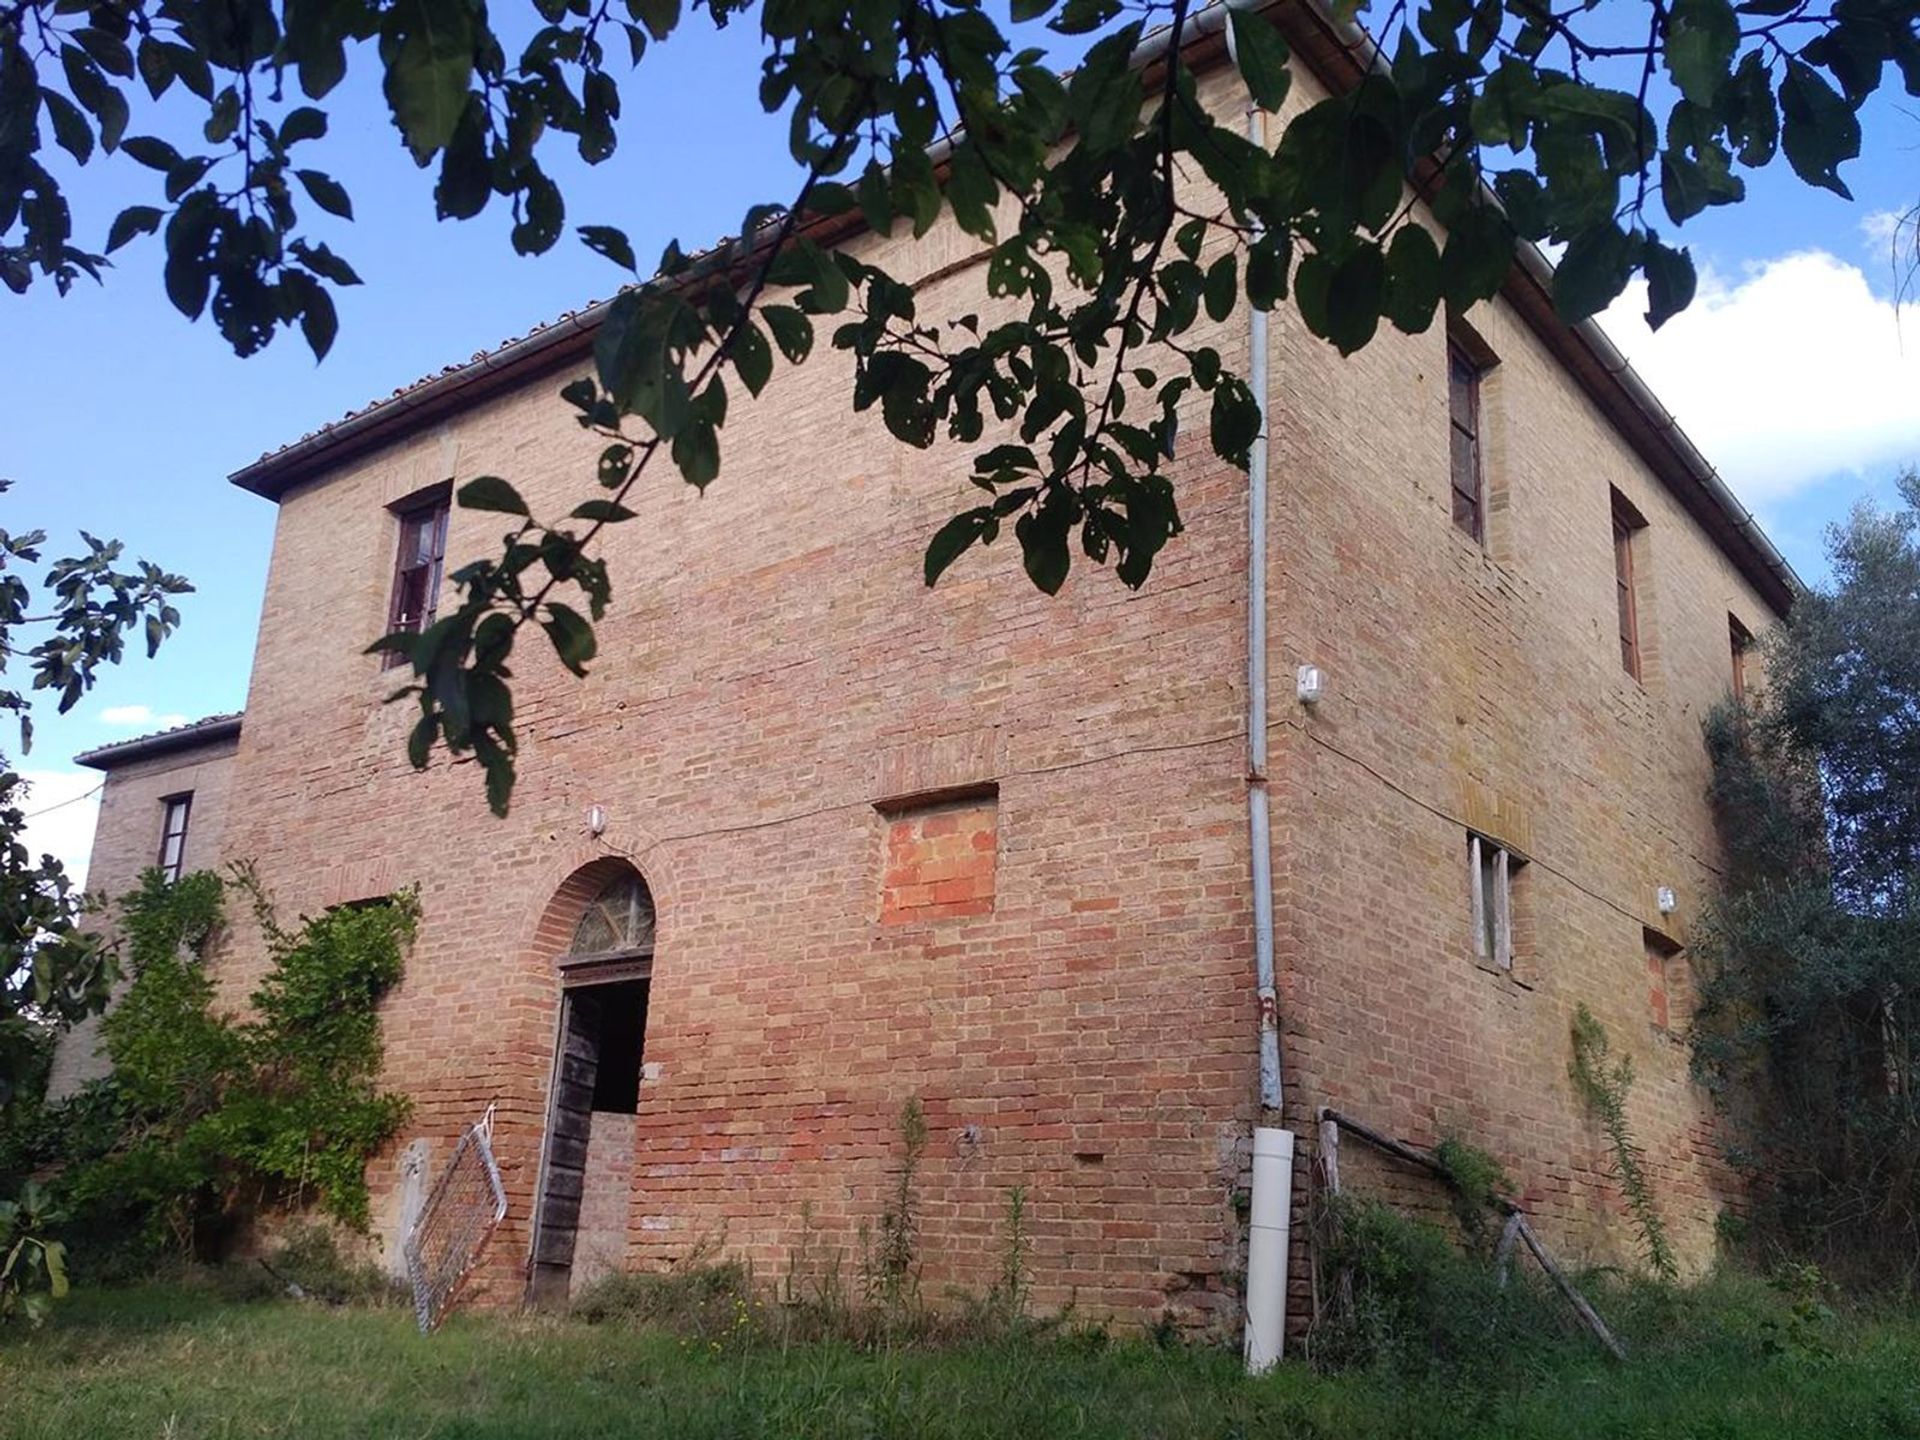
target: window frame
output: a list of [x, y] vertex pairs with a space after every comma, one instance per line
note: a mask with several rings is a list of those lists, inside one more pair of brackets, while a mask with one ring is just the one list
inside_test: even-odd
[[[169, 884], [176, 883], [184, 873], [185, 852], [191, 823], [193, 791], [184, 791], [162, 797], [162, 832], [156, 864]], [[173, 821], [177, 809], [180, 819], [178, 830], [174, 830]], [[170, 862], [168, 858], [169, 850], [177, 840], [177, 848]]]
[[[1517, 980], [1514, 911], [1515, 876], [1527, 864], [1526, 857], [1502, 842], [1473, 831], [1468, 831], [1468, 873], [1474, 957], [1478, 966]], [[1492, 895], [1487, 894], [1489, 871], [1492, 877]]]
[[1640, 583], [1636, 536], [1647, 528], [1645, 518], [1617, 491], [1610, 491], [1610, 508], [1618, 637], [1622, 670], [1637, 682], [1645, 682], [1645, 646], [1640, 614]]
[[[442, 587], [451, 509], [451, 482], [443, 482], [388, 506], [399, 526], [394, 545], [394, 565], [389, 595], [387, 633], [421, 633], [436, 619], [439, 594]], [[419, 616], [410, 616], [404, 607], [411, 588], [410, 577], [421, 575]], [[405, 656], [389, 650], [383, 657], [383, 669], [403, 663]]]
[[1730, 686], [1732, 696], [1737, 703], [1744, 704], [1747, 698], [1748, 680], [1746, 658], [1754, 643], [1754, 635], [1736, 616], [1729, 611], [1728, 620], [1730, 659]]
[[[1449, 438], [1448, 470], [1451, 515], [1454, 526], [1480, 546], [1487, 543], [1487, 491], [1483, 436], [1485, 376], [1492, 367], [1481, 353], [1458, 333], [1448, 336], [1448, 374], [1447, 379]], [[1463, 441], [1471, 483], [1470, 490], [1463, 488], [1456, 446]], [[1468, 508], [1469, 524], [1462, 516], [1463, 501]], [[1456, 403], [1457, 394], [1464, 392], [1464, 406]]]

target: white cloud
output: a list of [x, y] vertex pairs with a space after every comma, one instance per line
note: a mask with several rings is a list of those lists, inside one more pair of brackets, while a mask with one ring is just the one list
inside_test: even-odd
[[145, 703], [105, 707], [100, 713], [99, 720], [108, 725], [157, 729], [171, 728], [186, 723], [187, 716], [177, 713], [156, 713]]
[[1899, 212], [1888, 209], [1869, 212], [1859, 221], [1859, 229], [1871, 246], [1885, 251], [1905, 229], [1912, 225], [1911, 212]]
[[1655, 334], [1646, 327], [1646, 285], [1637, 281], [1600, 319], [1610, 335], [1724, 478], [1751, 504], [1777, 500], [1824, 478], [1920, 457], [1920, 304], [1898, 306], [1875, 295], [1862, 269], [1821, 250], [1794, 254], [1751, 266], [1735, 281], [1707, 270], [1693, 305]]
[[59, 859], [76, 886], [84, 885], [99, 805], [98, 790], [105, 777], [88, 770], [24, 770], [20, 773], [28, 788], [18, 803], [27, 819], [23, 840], [35, 862], [45, 852]]

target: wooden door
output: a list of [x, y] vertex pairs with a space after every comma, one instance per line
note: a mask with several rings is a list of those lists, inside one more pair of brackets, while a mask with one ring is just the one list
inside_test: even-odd
[[536, 1307], [563, 1307], [568, 1299], [570, 1273], [576, 1241], [599, 1060], [600, 1000], [588, 990], [563, 990], [558, 1058], [549, 1115], [543, 1183], [537, 1209], [529, 1295]]

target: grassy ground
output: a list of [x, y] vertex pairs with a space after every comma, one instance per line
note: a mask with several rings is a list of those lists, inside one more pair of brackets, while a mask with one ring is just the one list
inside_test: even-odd
[[283, 1301], [237, 1304], [202, 1289], [153, 1286], [75, 1294], [41, 1332], [0, 1332], [0, 1435], [12, 1440], [94, 1437], [301, 1437], [572, 1437], [643, 1436], [659, 1440], [711, 1437], [926, 1437], [930, 1440], [983, 1440], [987, 1437], [1342, 1437], [1610, 1437], [1614, 1440], [1755, 1440], [1839, 1436], [1920, 1437], [1920, 1319], [1831, 1320], [1810, 1336], [1671, 1314], [1625, 1368], [1559, 1348], [1551, 1363], [1519, 1362], [1493, 1378], [1392, 1380], [1378, 1373], [1327, 1377], [1290, 1364], [1260, 1383], [1244, 1379], [1232, 1354], [1082, 1338], [1039, 1338], [942, 1350], [856, 1351], [833, 1343], [780, 1346], [683, 1339], [627, 1324], [459, 1315], [437, 1336], [421, 1337], [403, 1308], [340, 1308]]

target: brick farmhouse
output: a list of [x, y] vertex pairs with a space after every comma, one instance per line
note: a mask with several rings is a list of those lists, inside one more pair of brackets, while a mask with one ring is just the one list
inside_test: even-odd
[[[1250, 1132], [1260, 1116], [1247, 787], [1267, 786], [1284, 1101], [1304, 1204], [1315, 1116], [1329, 1106], [1419, 1144], [1453, 1132], [1499, 1155], [1543, 1236], [1575, 1258], [1626, 1260], [1633, 1246], [1601, 1138], [1568, 1085], [1569, 1017], [1584, 1002], [1638, 1068], [1629, 1116], [1679, 1252], [1698, 1268], [1736, 1191], [1717, 1156], [1711, 1110], [1686, 1075], [1687, 936], [1719, 863], [1700, 722], [1743, 678], [1744, 650], [1791, 602], [1792, 573], [1599, 330], [1554, 319], [1542, 260], [1522, 253], [1500, 298], [1413, 338], [1390, 332], [1347, 361], [1278, 308], [1270, 333], [1267, 774], [1248, 774], [1248, 477], [1211, 454], [1197, 407], [1171, 465], [1186, 526], [1139, 594], [1084, 566], [1053, 600], [1032, 590], [1009, 544], [969, 555], [931, 592], [919, 579], [926, 538], [969, 494], [961, 450], [909, 451], [850, 408], [847, 361], [824, 351], [729, 417], [723, 478], [707, 492], [653, 482], [605, 548], [617, 593], [591, 678], [577, 683], [529, 644], [515, 668], [521, 775], [509, 819], [490, 819], [471, 764], [407, 765], [409, 713], [367, 641], [434, 610], [447, 570], [497, 544], [499, 518], [446, 505], [453, 484], [498, 472], [551, 515], [580, 499], [597, 452], [555, 393], [588, 367], [595, 308], [422, 382], [246, 468], [233, 478], [279, 511], [246, 713], [83, 756], [108, 772], [94, 883], [122, 889], [158, 854], [193, 866], [250, 859], [289, 913], [419, 888], [424, 923], [385, 1016], [389, 1082], [416, 1102], [407, 1130], [374, 1170], [376, 1236], [387, 1252], [458, 1135], [491, 1105], [509, 1205], [478, 1278], [496, 1303], [563, 1293], [593, 1274], [723, 1252], [771, 1277], [837, 1260], [850, 1280], [900, 1163], [902, 1104], [917, 1096], [930, 1130], [919, 1182], [925, 1293], [990, 1284], [1008, 1190], [1024, 1186], [1038, 1305], [1201, 1327], [1237, 1324]], [[923, 285], [922, 317], [986, 310], [985, 249], [945, 222], [921, 242], [842, 228], [833, 241]], [[1354, 78], [1356, 59], [1317, 9], [1287, 1], [1299, 107]], [[1204, 103], [1237, 117], [1246, 102], [1213, 25], [1191, 42]], [[265, 961], [243, 915], [211, 959], [224, 996], [243, 1003]], [[1200, 338], [1245, 373], [1250, 320], [1244, 308]], [[1307, 1314], [1310, 1266], [1294, 1264], [1292, 1317]], [[1353, 1156], [1349, 1185], [1398, 1183]], [[1319, 698], [1296, 698], [1302, 665], [1318, 667]]]

